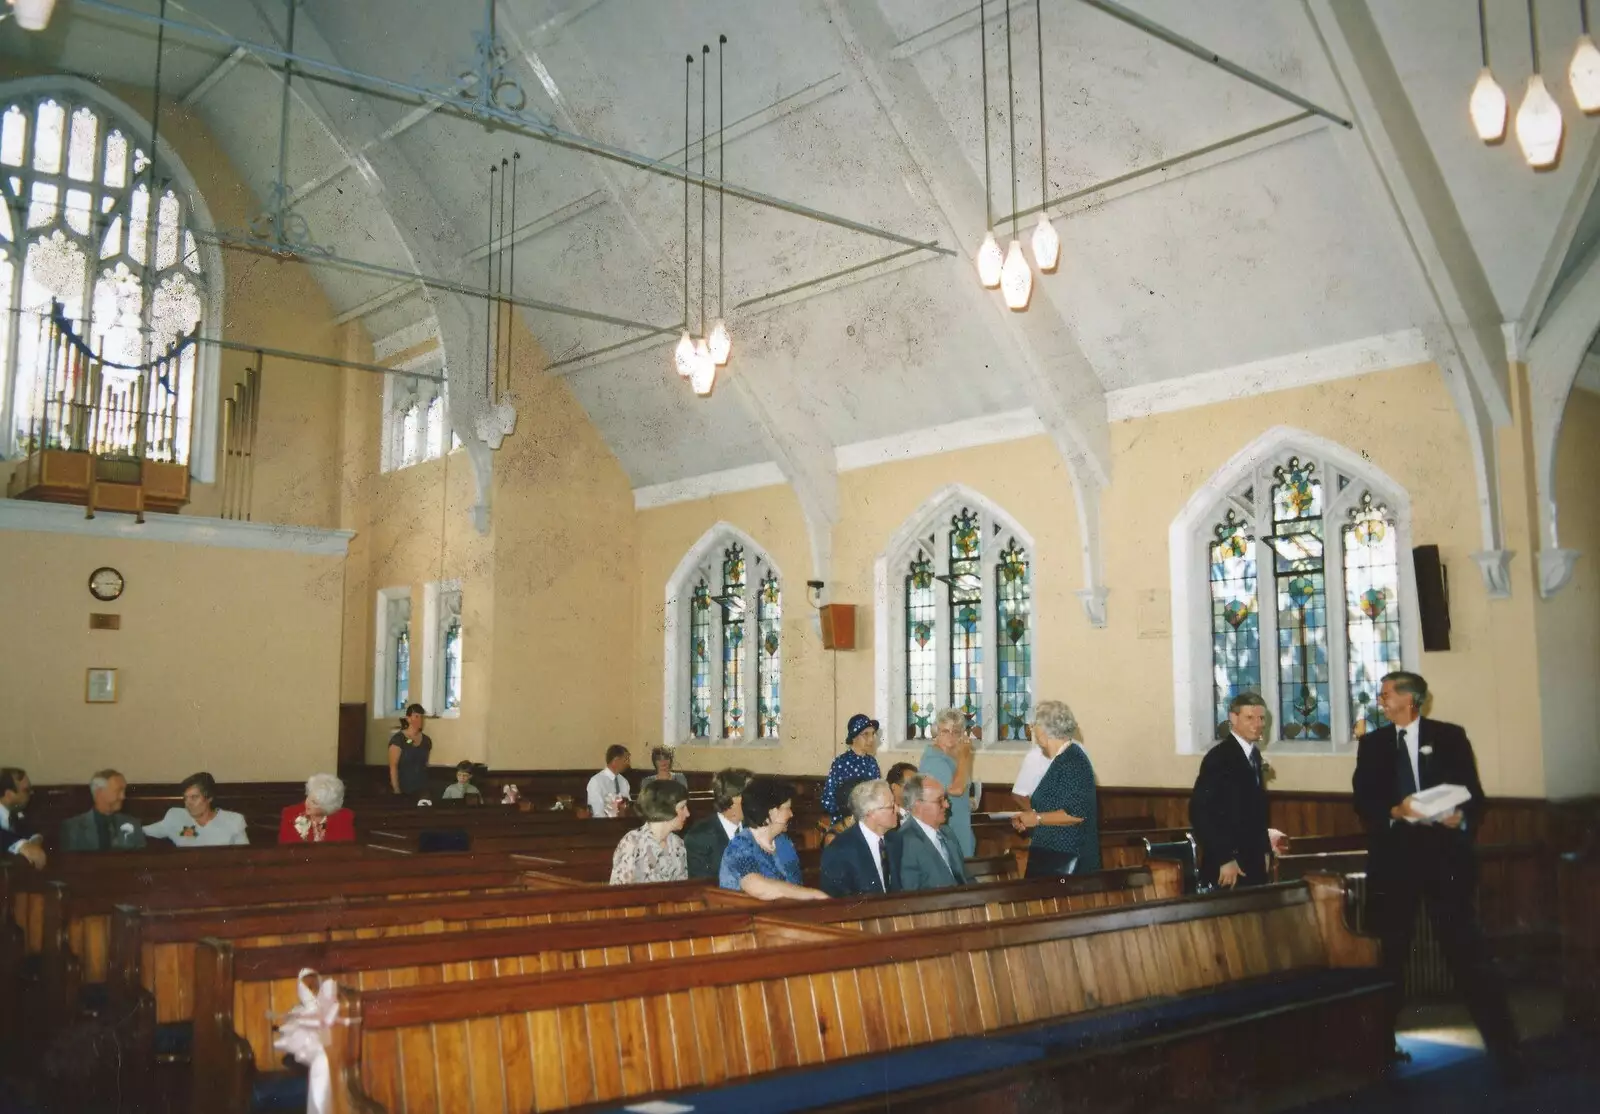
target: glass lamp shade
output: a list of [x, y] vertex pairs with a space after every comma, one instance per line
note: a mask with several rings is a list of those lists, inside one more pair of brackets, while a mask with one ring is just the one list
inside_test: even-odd
[[1559, 106], [1549, 92], [1539, 74], [1532, 74], [1529, 79], [1526, 92], [1516, 118], [1516, 136], [1526, 161], [1531, 167], [1538, 169], [1553, 166], [1559, 157], [1563, 134], [1563, 119]]
[[41, 31], [46, 29], [56, 0], [10, 0], [19, 26], [27, 31]]
[[674, 359], [676, 370], [680, 376], [687, 378], [692, 374], [694, 367], [694, 342], [687, 330], [682, 335], [674, 351]]
[[1487, 66], [1480, 73], [1469, 99], [1469, 112], [1476, 134], [1484, 143], [1496, 143], [1504, 138], [1508, 112], [1508, 104], [1506, 95], [1493, 76]]
[[1013, 239], [1008, 248], [1004, 260], [1001, 279], [1002, 292], [1007, 306], [1014, 311], [1026, 310], [1030, 301], [1033, 282], [1031, 270], [1021, 248], [1020, 241]]
[[1576, 101], [1582, 111], [1588, 114], [1600, 113], [1600, 50], [1589, 35], [1582, 35], [1579, 40], [1569, 67], [1569, 82]]
[[712, 391], [715, 381], [717, 365], [705, 340], [701, 339], [694, 342], [693, 369], [690, 378], [691, 386], [697, 396], [708, 396]]
[[1041, 212], [1032, 237], [1032, 244], [1035, 260], [1041, 272], [1048, 273], [1054, 272], [1058, 266], [1060, 253], [1060, 239], [1046, 213]]
[[1000, 285], [1003, 265], [1003, 255], [991, 229], [986, 235], [977, 256], [977, 266], [981, 284], [986, 288], [992, 289]]
[[731, 353], [731, 337], [724, 321], [720, 317], [715, 323], [707, 341], [710, 354], [717, 366], [722, 366], [727, 363]]

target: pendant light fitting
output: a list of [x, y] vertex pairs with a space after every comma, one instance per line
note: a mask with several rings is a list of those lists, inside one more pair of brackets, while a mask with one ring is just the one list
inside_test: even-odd
[[1488, 144], [1499, 143], [1505, 138], [1508, 102], [1504, 91], [1492, 75], [1490, 64], [1484, 5], [1484, 0], [1477, 1], [1482, 67], [1469, 99], [1469, 114], [1478, 138]]
[[1564, 122], [1559, 106], [1546, 88], [1541, 72], [1534, 0], [1528, 0], [1530, 47], [1533, 71], [1529, 77], [1524, 98], [1516, 116], [1516, 136], [1526, 162], [1535, 170], [1553, 167], [1559, 161], [1564, 129]]
[[1003, 262], [1003, 255], [994, 235], [993, 224], [989, 129], [988, 84], [987, 80], [986, 7], [984, 0], [979, 1], [980, 18], [979, 29], [983, 143], [984, 147], [984, 177], [986, 234], [977, 254], [976, 263], [981, 285], [992, 290], [1000, 285]]
[[[1035, 0], [1036, 42], [1038, 51], [1040, 148], [1039, 153], [1041, 192], [1041, 203], [1050, 197], [1048, 185], [1048, 163], [1046, 153], [1044, 78], [1044, 52], [1042, 34], [1042, 0]], [[1059, 263], [1060, 239], [1050, 219], [1047, 208], [1041, 208], [1032, 239], [1035, 260], [1042, 273], [1054, 273]]]
[[694, 341], [694, 365], [691, 375], [691, 387], [698, 396], [706, 396], [713, 390], [717, 365], [710, 351], [705, 329], [706, 245], [706, 193], [705, 189], [707, 122], [707, 82], [710, 46], [702, 44], [702, 126], [700, 138], [700, 177], [701, 181], [700, 226], [700, 272], [699, 331]]
[[1012, 237], [1006, 253], [1001, 275], [1002, 294], [1008, 307], [1015, 312], [1025, 311], [1031, 298], [1032, 286], [1032, 272], [1023, 254], [1017, 235], [1017, 191], [1014, 87], [1012, 55], [1011, 0], [1006, 0], [1006, 13], [1005, 24], [1007, 39], [1006, 49], [1010, 143], [1010, 172], [1012, 195]]
[[[725, 366], [731, 354], [731, 337], [723, 317], [725, 244], [724, 227], [724, 193], [719, 190], [718, 211], [718, 288], [717, 317], [708, 339], [708, 345], [712, 358], [717, 366]], [[724, 89], [724, 49], [728, 40], [726, 34], [720, 34], [718, 52], [719, 96], [718, 157], [719, 184], [725, 180], [724, 129], [725, 108]]]
[[686, 56], [685, 87], [685, 135], [684, 154], [685, 160], [683, 222], [684, 271], [683, 286], [683, 333], [674, 351], [675, 368], [680, 376], [688, 378], [694, 370], [694, 345], [689, 329], [689, 197], [688, 156], [690, 139], [689, 128], [691, 70], [693, 58], [691, 53]]
[[1588, 15], [1588, 0], [1579, 0], [1581, 32], [1574, 54], [1569, 65], [1569, 83], [1576, 101], [1582, 111], [1587, 114], [1600, 113], [1600, 50], [1591, 36]]

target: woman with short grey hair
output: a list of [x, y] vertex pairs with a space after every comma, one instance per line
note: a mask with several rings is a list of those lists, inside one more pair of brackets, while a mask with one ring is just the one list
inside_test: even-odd
[[964, 859], [975, 855], [976, 845], [971, 819], [973, 808], [971, 796], [973, 752], [966, 714], [962, 709], [952, 707], [940, 712], [934, 722], [934, 737], [921, 754], [917, 765], [919, 772], [933, 777], [946, 786], [950, 807], [948, 826]]
[[1016, 814], [1012, 824], [1019, 833], [1032, 833], [1026, 877], [1043, 877], [1098, 871], [1101, 867], [1094, 768], [1083, 748], [1074, 739], [1080, 729], [1071, 708], [1062, 701], [1046, 700], [1036, 705], [1031, 739], [1049, 761], [1049, 766], [1030, 797], [1031, 807]]
[[279, 844], [334, 842], [353, 842], [355, 838], [353, 812], [343, 807], [345, 784], [333, 774], [317, 773], [306, 781], [306, 799], [301, 803], [284, 809], [280, 818]]

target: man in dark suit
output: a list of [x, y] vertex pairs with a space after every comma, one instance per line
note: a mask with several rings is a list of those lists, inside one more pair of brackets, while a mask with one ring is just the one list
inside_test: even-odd
[[903, 891], [925, 890], [961, 885], [967, 882], [963, 863], [954, 837], [946, 827], [951, 805], [945, 787], [932, 776], [913, 773], [904, 780], [904, 798], [910, 814], [888, 838], [891, 857]]
[[128, 783], [121, 773], [111, 768], [95, 772], [90, 781], [93, 808], [89, 811], [63, 821], [61, 827], [61, 847], [62, 851], [131, 850], [146, 847], [142, 823], [132, 816], [121, 811]]
[[1245, 692], [1230, 700], [1228, 718], [1231, 732], [1210, 749], [1204, 757], [1190, 801], [1190, 823], [1201, 854], [1199, 875], [1202, 885], [1225, 888], [1269, 882], [1271, 853], [1287, 850], [1287, 837], [1268, 826], [1269, 808], [1259, 744], [1267, 722], [1266, 703], [1258, 694]]
[[37, 869], [43, 869], [47, 860], [41, 836], [33, 831], [22, 812], [31, 798], [31, 785], [26, 771], [19, 768], [0, 768], [0, 848], [6, 855], [15, 855], [25, 860]]
[[684, 839], [687, 848], [689, 877], [717, 880], [723, 854], [732, 838], [740, 828], [743, 819], [742, 794], [753, 775], [749, 770], [738, 768], [725, 768], [713, 776], [712, 789], [715, 813], [694, 824], [685, 834]]
[[[1486, 803], [1469, 740], [1462, 727], [1420, 716], [1428, 692], [1425, 680], [1415, 673], [1395, 672], [1383, 677], [1377, 703], [1391, 723], [1361, 737], [1353, 781], [1354, 803], [1369, 837], [1368, 891], [1383, 941], [1383, 963], [1395, 983], [1394, 1008], [1398, 1014], [1403, 971], [1409, 952], [1419, 903], [1425, 904], [1449, 968], [1492, 1057], [1512, 1078], [1522, 1073], [1516, 1035], [1503, 984], [1491, 962], [1475, 911], [1476, 862], [1472, 846]], [[1470, 799], [1450, 813], [1426, 821], [1412, 802], [1415, 792], [1444, 784], [1464, 786]]]
[[894, 892], [901, 888], [898, 871], [889, 853], [885, 837], [899, 822], [892, 792], [886, 781], [876, 779], [862, 782], [850, 792], [849, 805], [856, 822], [827, 845], [822, 854], [820, 887], [833, 898]]

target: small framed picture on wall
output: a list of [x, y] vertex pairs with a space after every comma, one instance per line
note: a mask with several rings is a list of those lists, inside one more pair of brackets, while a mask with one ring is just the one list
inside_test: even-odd
[[86, 670], [86, 703], [114, 703], [118, 700], [117, 668], [93, 667]]

